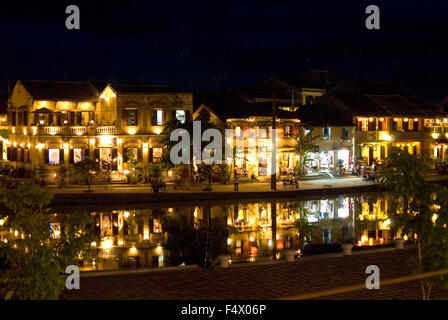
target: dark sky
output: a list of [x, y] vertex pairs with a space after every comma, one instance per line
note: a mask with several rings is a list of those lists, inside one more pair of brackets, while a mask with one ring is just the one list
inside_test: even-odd
[[[338, 1], [303, 0], [215, 1], [169, 1], [119, 1], [69, 0], [24, 2], [16, 0], [0, 3], [0, 88], [7, 89], [7, 80], [26, 79], [72, 80], [100, 79], [124, 81], [147, 81], [153, 84], [166, 84], [182, 91], [215, 90], [230, 86], [254, 84], [271, 73], [302, 74], [309, 69], [329, 70], [343, 77], [363, 79], [396, 81], [437, 103], [448, 94], [447, 76], [448, 70], [448, 2], [439, 0], [413, 1], [390, 0], [382, 1], [342, 0]], [[371, 4], [378, 5], [381, 11], [381, 30], [368, 31], [365, 27], [365, 8]], [[81, 12], [81, 30], [67, 30], [65, 26], [65, 7], [70, 4], [77, 4]]]

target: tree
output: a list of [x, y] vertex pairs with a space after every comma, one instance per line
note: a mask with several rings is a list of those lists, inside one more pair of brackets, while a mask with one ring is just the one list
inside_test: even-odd
[[93, 176], [97, 168], [97, 164], [93, 158], [87, 157], [82, 161], [78, 162], [74, 164], [75, 171], [77, 172], [86, 183], [88, 186], [88, 190], [85, 192], [92, 192], [91, 187]]
[[[171, 141], [170, 138], [172, 132], [177, 129], [182, 129], [189, 133], [190, 139], [190, 151], [189, 158], [191, 174], [192, 173], [193, 163], [193, 155], [197, 152], [201, 152], [210, 142], [201, 140], [201, 142], [199, 146], [194, 145], [193, 140], [193, 121], [187, 121], [182, 123], [176, 119], [174, 119], [165, 125], [164, 129], [161, 134], [161, 140], [159, 145], [164, 148], [164, 154], [163, 152], [162, 162], [166, 168], [170, 168], [175, 167], [171, 161], [170, 156], [171, 148], [177, 144], [177, 141]], [[224, 137], [223, 129], [215, 125], [211, 120], [211, 116], [207, 109], [203, 108], [199, 113], [198, 117], [194, 121], [197, 121], [201, 123], [201, 137], [206, 130], [211, 128], [219, 130], [221, 133], [221, 137]], [[204, 173], [219, 170], [211, 167], [215, 165], [200, 164], [207, 167]], [[222, 172], [226, 165], [224, 163], [220, 168], [219, 172]], [[223, 145], [222, 153], [224, 161], [224, 150], [225, 146]], [[201, 148], [198, 151], [197, 148]]]
[[297, 229], [298, 233], [299, 243], [299, 249], [302, 250], [306, 244], [308, 237], [308, 240], [312, 240], [313, 225], [309, 223], [308, 218], [310, 214], [309, 210], [300, 206], [296, 208], [299, 213], [299, 216], [297, 220], [296, 220], [294, 224]]
[[47, 178], [49, 171], [45, 165], [41, 164], [40, 164], [36, 166], [35, 165], [34, 172], [36, 176], [36, 180], [39, 182], [40, 186], [44, 186], [46, 185], [46, 181], [45, 179]]
[[[424, 157], [420, 158], [405, 151], [394, 148], [390, 154], [378, 175], [380, 185], [391, 192], [391, 198], [388, 214], [391, 219], [393, 231], [399, 234], [409, 235], [410, 239], [417, 242], [418, 256], [413, 262], [415, 272], [421, 273], [448, 268], [448, 258], [446, 254], [448, 250], [448, 230], [446, 226], [448, 222], [448, 188], [426, 181], [426, 174], [429, 170], [429, 160]], [[446, 277], [441, 276], [437, 278], [428, 278], [421, 280], [422, 299], [429, 299], [432, 286], [438, 280], [446, 283]]]
[[0, 259], [5, 267], [0, 274], [0, 296], [4, 299], [58, 299], [64, 287], [65, 279], [61, 277], [68, 265], [76, 265], [79, 257], [86, 253], [86, 245], [92, 238], [92, 233], [86, 227], [90, 222], [90, 216], [85, 213], [72, 214], [64, 224], [66, 226], [57, 232], [51, 228], [51, 221], [48, 212], [48, 206], [52, 198], [52, 194], [41, 189], [39, 185], [23, 181], [8, 190], [4, 190], [2, 202], [12, 212], [7, 219], [10, 229], [14, 231], [7, 242], [0, 243]]
[[66, 184], [65, 180], [67, 172], [71, 171], [70, 170], [68, 166], [64, 165], [60, 165], [58, 172], [60, 176], [60, 180], [59, 187], [63, 188], [64, 186], [65, 188]]
[[303, 176], [305, 167], [308, 165], [311, 160], [310, 156], [312, 151], [318, 146], [312, 142], [320, 136], [312, 136], [312, 129], [306, 134], [304, 128], [299, 128], [298, 133], [293, 135], [294, 140], [295, 138], [296, 144], [295, 148], [296, 150], [296, 154], [298, 155], [299, 159], [296, 166], [296, 171], [299, 176]]

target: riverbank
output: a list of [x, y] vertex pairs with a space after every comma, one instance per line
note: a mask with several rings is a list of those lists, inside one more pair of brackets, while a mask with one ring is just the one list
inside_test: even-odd
[[[189, 268], [152, 272], [105, 273], [101, 275], [81, 276], [81, 290], [65, 290], [62, 299], [98, 299], [115, 300], [119, 299], [158, 300], [199, 300], [203, 299], [248, 300], [279, 299], [331, 290], [352, 285], [364, 284], [366, 280], [366, 266], [377, 265], [381, 271], [381, 281], [412, 275], [412, 268], [407, 262], [418, 254], [416, 249], [411, 246], [402, 250], [389, 249], [377, 250], [346, 256], [339, 254], [317, 257], [311, 259], [301, 258], [289, 263], [282, 261], [275, 263], [252, 265], [247, 264], [225, 268]], [[421, 299], [420, 281], [410, 281], [393, 285], [381, 286], [381, 290], [368, 290], [364, 288], [357, 291], [340, 294], [317, 297], [317, 299]], [[438, 284], [432, 289], [432, 298], [437, 299], [447, 299], [447, 292]]]
[[[285, 188], [281, 182], [277, 184], [277, 191], [270, 190], [270, 183], [262, 182], [241, 183], [238, 191], [233, 191], [233, 184], [224, 185], [220, 184], [212, 184], [212, 193], [205, 190], [206, 184], [196, 185], [176, 189], [172, 186], [168, 186], [166, 192], [153, 193], [148, 185], [112, 185], [92, 186], [92, 192], [86, 192], [87, 187], [71, 186], [65, 188], [47, 187], [54, 193], [53, 206], [74, 206], [98, 204], [107, 205], [143, 204], [154, 203], [181, 203], [190, 201], [201, 202], [223, 200], [240, 200], [286, 198], [296, 198], [318, 197], [345, 194], [376, 192], [382, 191], [377, 184], [364, 182], [358, 177], [345, 177], [333, 179], [322, 179], [306, 181], [301, 181], [299, 190], [289, 186]], [[448, 176], [433, 177], [429, 180], [439, 183], [448, 184]]]

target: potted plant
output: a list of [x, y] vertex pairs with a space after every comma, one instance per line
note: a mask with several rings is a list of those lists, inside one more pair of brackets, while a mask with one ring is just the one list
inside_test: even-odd
[[402, 238], [396, 238], [395, 241], [395, 248], [398, 249], [402, 249], [404, 248], [404, 244], [405, 240]]
[[285, 249], [284, 248], [283, 253], [287, 262], [294, 262], [294, 258], [296, 253], [297, 253], [297, 251], [292, 249]]
[[351, 252], [353, 248], [353, 242], [349, 240], [345, 240], [341, 245], [343, 255], [351, 255]]
[[227, 268], [229, 266], [229, 262], [231, 258], [231, 256], [227, 254], [222, 254], [218, 256], [218, 259], [220, 267]]

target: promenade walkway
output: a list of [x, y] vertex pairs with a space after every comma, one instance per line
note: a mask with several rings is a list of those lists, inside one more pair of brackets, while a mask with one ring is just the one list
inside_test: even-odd
[[[368, 185], [359, 177], [348, 176], [343, 178], [327, 179], [318, 179], [314, 180], [300, 181], [300, 185], [299, 190], [334, 188], [361, 186]], [[94, 185], [91, 187], [94, 192], [107, 193], [120, 193], [124, 192], [131, 193], [146, 193], [150, 192], [150, 185], [140, 184], [109, 184], [105, 185]], [[243, 182], [239, 184], [239, 192], [271, 192], [271, 187], [270, 182]], [[205, 183], [174, 188], [171, 184], [167, 186], [167, 192], [172, 193], [207, 193], [204, 189], [208, 185]], [[59, 188], [55, 186], [49, 186], [48, 189], [50, 189], [55, 193], [61, 194], [68, 193], [83, 193], [88, 187], [79, 185], [70, 185], [64, 188]], [[233, 183], [224, 185], [212, 183], [213, 192], [234, 192], [234, 187]], [[296, 189], [290, 186], [284, 189], [282, 182], [277, 182], [277, 191], [296, 191]]]
[[[368, 276], [365, 272], [367, 265], [377, 265], [380, 269], [381, 280], [391, 279], [412, 274], [408, 259], [417, 254], [415, 247], [402, 250], [378, 250], [367, 253], [345, 256], [339, 255], [304, 258], [289, 263], [283, 262], [260, 265], [248, 265], [234, 266], [225, 269], [217, 267], [211, 269], [193, 268], [184, 270], [151, 272], [136, 274], [114, 275], [87, 277], [81, 275], [80, 290], [65, 291], [62, 299], [135, 299], [180, 300], [225, 299], [235, 300], [280, 299], [296, 295], [319, 292], [352, 285], [363, 284]], [[370, 290], [364, 289], [354, 292], [322, 297], [316, 299], [421, 299], [420, 281], [411, 281], [394, 285], [384, 286], [377, 290]], [[437, 285], [432, 289], [432, 299], [448, 299], [448, 292]]]

